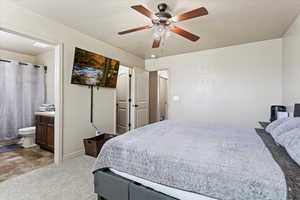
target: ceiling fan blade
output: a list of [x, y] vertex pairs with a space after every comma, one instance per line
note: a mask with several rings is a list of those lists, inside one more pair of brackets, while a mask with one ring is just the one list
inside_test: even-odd
[[161, 38], [158, 40], [154, 40], [152, 48], [159, 48], [161, 40]]
[[151, 20], [155, 18], [155, 15], [150, 11], [148, 9], [141, 5], [138, 5], [130, 7], [135, 10], [145, 16], [151, 19]]
[[184, 37], [187, 39], [188, 39], [195, 42], [196, 41], [200, 39], [200, 37], [184, 30], [178, 27], [174, 26], [170, 28], [170, 32], [171, 31]]
[[173, 21], [178, 22], [191, 19], [194, 18], [206, 15], [208, 15], [208, 12], [206, 8], [202, 7], [197, 9], [196, 9], [173, 17]]
[[132, 29], [131, 29], [117, 33], [120, 35], [122, 35], [134, 32], [148, 29], [153, 28], [150, 26], [142, 26], [144, 27], [140, 27]]

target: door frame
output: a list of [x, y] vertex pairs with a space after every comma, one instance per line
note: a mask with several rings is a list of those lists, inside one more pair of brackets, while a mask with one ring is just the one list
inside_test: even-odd
[[135, 85], [135, 68], [133, 68], [135, 67], [131, 68], [131, 85], [130, 83], [131, 87], [131, 99], [130, 106], [131, 106], [130, 110], [131, 110], [130, 114], [130, 118], [131, 130], [134, 130], [136, 128], [135, 123], [135, 106], [134, 108], [135, 100], [135, 92], [136, 94]]
[[55, 117], [54, 138], [55, 136], [54, 146], [55, 150], [54, 151], [54, 164], [58, 164], [62, 163], [63, 159], [63, 118], [63, 100], [64, 96], [63, 89], [64, 84], [63, 67], [63, 43], [58, 42], [49, 40], [48, 39], [39, 37], [24, 33], [19, 32], [16, 30], [7, 29], [0, 27], [0, 30], [9, 33], [24, 37], [30, 39], [40, 42], [49, 44], [54, 46], [55, 56], [55, 65], [54, 86], [55, 90], [54, 92], [55, 104]]
[[55, 82], [55, 108], [56, 106], [55, 117], [54, 138], [55, 138], [54, 145], [54, 160], [56, 164], [60, 164], [63, 160], [63, 124], [64, 120], [63, 115], [63, 99], [64, 95], [63, 90], [64, 83], [63, 74], [63, 43], [61, 43], [56, 45], [55, 50]]

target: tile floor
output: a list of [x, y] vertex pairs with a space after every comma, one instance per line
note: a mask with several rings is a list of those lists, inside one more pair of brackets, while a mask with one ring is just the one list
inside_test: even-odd
[[0, 182], [2, 182], [9, 179], [34, 170], [40, 168], [47, 166], [54, 162], [53, 155], [54, 157], [53, 153], [43, 150], [38, 147], [31, 147], [33, 148], [22, 149], [14, 151], [2, 153], [0, 153]]

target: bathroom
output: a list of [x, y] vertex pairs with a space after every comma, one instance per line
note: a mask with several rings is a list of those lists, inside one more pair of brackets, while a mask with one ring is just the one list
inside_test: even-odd
[[55, 47], [49, 44], [31, 39], [20, 35], [0, 30], [0, 182], [48, 165], [54, 163], [54, 119], [55, 113], [54, 98], [55, 70], [54, 66], [55, 60]]

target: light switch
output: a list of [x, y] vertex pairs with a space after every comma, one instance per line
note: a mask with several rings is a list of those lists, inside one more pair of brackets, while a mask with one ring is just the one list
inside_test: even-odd
[[173, 96], [173, 101], [179, 101], [180, 99], [180, 97], [178, 96]]

